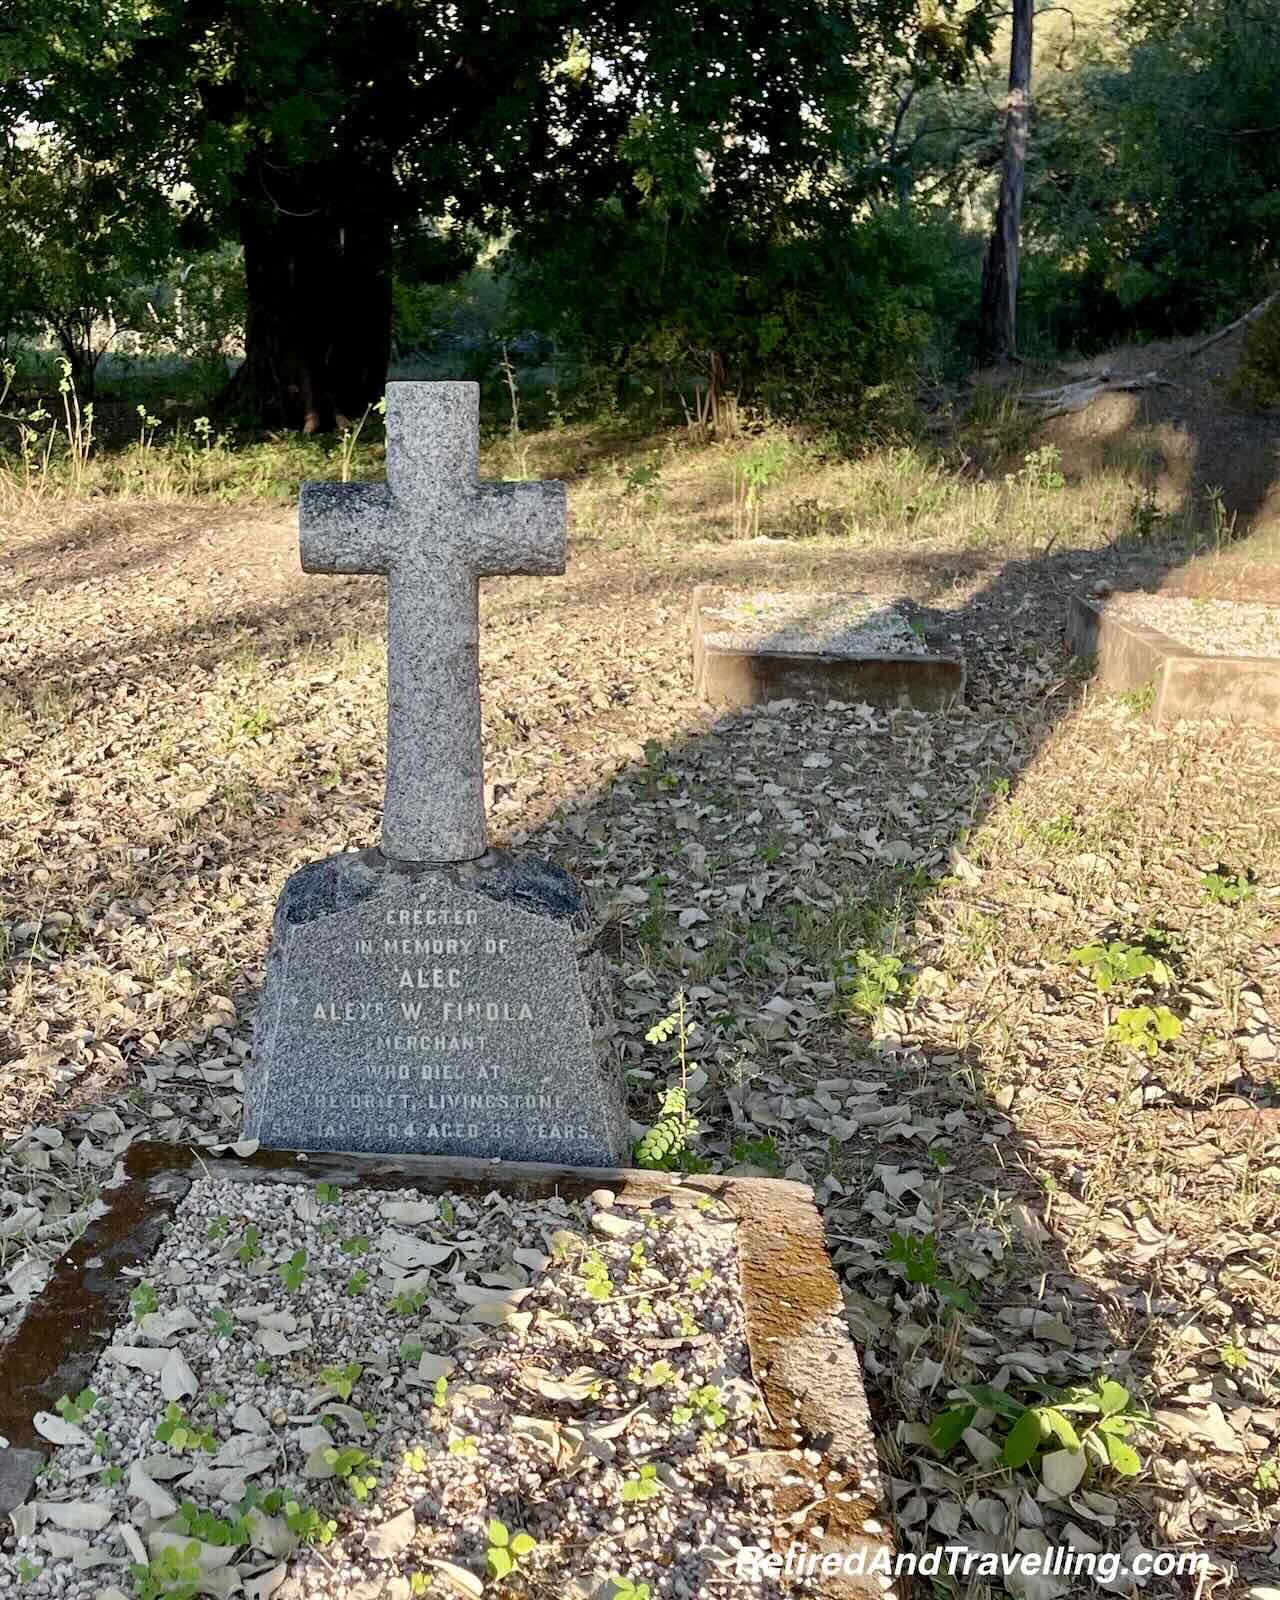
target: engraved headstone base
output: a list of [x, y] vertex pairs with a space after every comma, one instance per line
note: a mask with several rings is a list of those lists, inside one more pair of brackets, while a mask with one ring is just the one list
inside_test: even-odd
[[451, 1155], [596, 1166], [625, 1166], [629, 1145], [620, 1065], [611, 1044], [606, 972], [580, 888], [567, 873], [542, 861], [492, 851], [473, 863], [407, 866], [366, 850], [309, 864], [289, 878], [276, 911], [266, 980], [257, 1015], [253, 1056], [245, 1081], [245, 1135], [270, 1148]]

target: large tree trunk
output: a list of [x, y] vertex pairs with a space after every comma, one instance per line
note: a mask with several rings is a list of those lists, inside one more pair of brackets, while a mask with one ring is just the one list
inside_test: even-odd
[[383, 395], [391, 341], [391, 227], [386, 189], [375, 175], [333, 168], [283, 172], [260, 160], [248, 168], [238, 210], [247, 284], [246, 358], [220, 400], [222, 413], [253, 425], [319, 432], [348, 426]]
[[1017, 358], [1016, 332], [1020, 242], [1030, 110], [1034, 9], [1034, 0], [1013, 0], [1011, 57], [1000, 192], [994, 227], [984, 265], [980, 326], [980, 348], [984, 359], [1006, 363]]

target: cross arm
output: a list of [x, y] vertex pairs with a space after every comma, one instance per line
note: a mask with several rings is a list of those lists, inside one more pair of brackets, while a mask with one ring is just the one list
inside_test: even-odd
[[564, 573], [566, 556], [566, 486], [556, 481], [481, 484], [475, 502], [470, 543], [478, 577], [513, 574], [556, 575]]
[[392, 557], [392, 537], [391, 496], [385, 484], [361, 483], [306, 482], [301, 488], [299, 512], [301, 559], [303, 571], [317, 573], [371, 574], [388, 572]]

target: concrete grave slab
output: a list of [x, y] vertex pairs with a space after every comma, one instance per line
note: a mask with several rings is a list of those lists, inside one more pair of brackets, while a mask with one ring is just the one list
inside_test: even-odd
[[913, 630], [905, 613], [888, 598], [862, 594], [827, 594], [768, 591], [745, 595], [701, 586], [694, 591], [691, 619], [695, 694], [715, 707], [729, 708], [788, 698], [816, 701], [833, 699], [885, 708], [908, 706], [926, 710], [941, 709], [963, 697], [965, 670], [962, 654], [929, 644]]
[[[808, 1187], [793, 1182], [423, 1157], [387, 1158], [260, 1151], [246, 1159], [223, 1159], [193, 1146], [136, 1144], [126, 1157], [123, 1183], [103, 1193], [105, 1208], [57, 1265], [49, 1285], [0, 1346], [0, 1433], [10, 1444], [0, 1452], [1, 1511], [9, 1511], [30, 1491], [31, 1466], [55, 1449], [31, 1427], [34, 1412], [54, 1410], [61, 1395], [79, 1393], [128, 1312], [128, 1295], [155, 1253], [194, 1179], [313, 1188], [321, 1180], [342, 1189], [415, 1190], [421, 1193], [580, 1201], [607, 1185], [619, 1205], [638, 1209], [691, 1208], [709, 1197], [732, 1213], [751, 1375], [766, 1405], [755, 1421], [756, 1447], [747, 1466], [755, 1480], [773, 1487], [773, 1524], [760, 1526], [760, 1544], [781, 1550], [795, 1543], [818, 1555], [845, 1556], [861, 1551], [864, 1565], [893, 1554], [858, 1358], [845, 1325], [841, 1295], [824, 1245], [821, 1222]], [[862, 1600], [885, 1590], [879, 1578], [841, 1573], [804, 1581], [806, 1594]]]
[[[1196, 603], [1190, 598], [1167, 599], [1145, 594], [1126, 607], [1129, 597], [1097, 598], [1079, 594], [1071, 599], [1067, 630], [1069, 647], [1074, 655], [1093, 663], [1097, 681], [1112, 691], [1149, 697], [1151, 712], [1157, 721], [1221, 717], [1251, 722], [1263, 727], [1280, 728], [1280, 655], [1249, 653], [1260, 636], [1252, 627], [1241, 635], [1234, 654], [1231, 630], [1218, 626], [1206, 631], [1199, 647], [1175, 636], [1181, 630], [1188, 639], [1198, 639], [1199, 632], [1184, 612]], [[1204, 604], [1230, 607], [1230, 602], [1215, 599]], [[1280, 608], [1275, 608], [1276, 622], [1280, 627]]]

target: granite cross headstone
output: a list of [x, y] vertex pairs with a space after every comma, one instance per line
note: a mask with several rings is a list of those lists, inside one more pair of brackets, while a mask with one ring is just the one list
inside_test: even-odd
[[503, 573], [554, 574], [564, 571], [564, 486], [558, 483], [478, 484], [478, 386], [393, 382], [387, 392], [387, 483], [306, 484], [300, 502], [302, 564], [308, 572], [385, 573], [388, 583], [388, 764], [382, 848], [334, 856], [304, 867], [288, 880], [279, 902], [245, 1090], [245, 1135], [273, 1147], [498, 1157], [586, 1165], [621, 1165], [628, 1149], [620, 1069], [610, 1050], [606, 975], [582, 895], [570, 875], [539, 859], [486, 850], [478, 661], [478, 579]]

